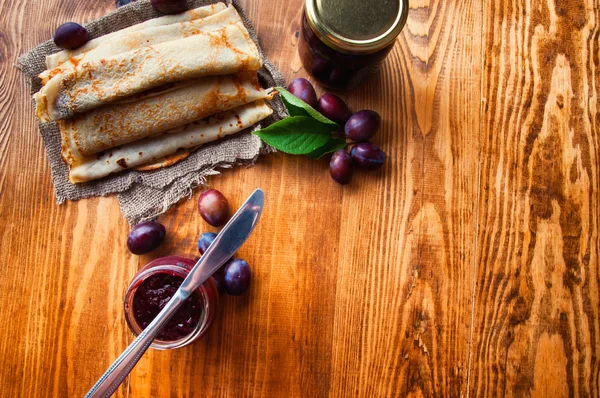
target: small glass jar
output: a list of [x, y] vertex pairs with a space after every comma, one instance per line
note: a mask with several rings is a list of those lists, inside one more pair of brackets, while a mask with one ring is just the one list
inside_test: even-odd
[[[125, 315], [128, 326], [137, 337], [145, 327], [140, 325], [141, 317], [145, 310], [141, 308], [135, 308], [139, 303], [146, 302], [147, 297], [135, 296], [142, 294], [150, 294], [149, 291], [164, 295], [165, 286], [172, 291], [171, 296], [188, 274], [195, 264], [193, 260], [177, 256], [168, 256], [153, 260], [140, 269], [131, 282], [126, 292], [124, 302]], [[175, 325], [181, 312], [185, 310], [184, 316], [191, 315], [188, 321], [197, 317], [197, 323], [192, 327], [193, 322], [186, 327], [191, 330], [189, 334], [173, 339], [161, 339], [157, 337], [150, 347], [160, 350], [179, 348], [190, 344], [204, 335], [211, 325], [218, 305], [218, 291], [213, 278], [209, 278], [206, 282], [196, 289], [196, 295], [192, 295], [183, 305], [165, 327], [161, 333], [169, 335], [171, 328], [174, 332], [185, 325], [181, 324]], [[169, 283], [175, 281], [175, 285], [166, 285], [158, 288], [149, 286], [149, 282], [161, 284], [163, 280]], [[147, 321], [151, 321], [158, 314], [153, 314]], [[165, 300], [165, 297], [159, 297], [157, 301]], [[157, 308], [153, 307], [154, 313]], [[160, 308], [164, 307], [164, 303]]]
[[384, 60], [393, 47], [396, 38], [406, 23], [408, 8], [408, 0], [306, 0], [298, 46], [299, 55], [305, 68], [321, 85], [336, 90], [345, 90], [353, 88], [361, 83], [371, 74], [377, 71]]

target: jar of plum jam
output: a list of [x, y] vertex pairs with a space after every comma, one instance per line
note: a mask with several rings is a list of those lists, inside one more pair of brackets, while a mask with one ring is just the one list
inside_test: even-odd
[[298, 47], [300, 57], [305, 68], [322, 86], [337, 90], [346, 90], [356, 87], [369, 75], [378, 70], [381, 64], [393, 47], [396, 38], [406, 23], [408, 11], [408, 0], [306, 0]]
[[[133, 333], [137, 335], [154, 319], [174, 294], [195, 264], [193, 260], [176, 256], [169, 256], [156, 259], [144, 266], [136, 275], [126, 291], [124, 303], [126, 320]], [[212, 277], [205, 281], [184, 303], [157, 336], [150, 347], [161, 350], [177, 348], [185, 346], [197, 340], [205, 334], [212, 322], [218, 303], [218, 290]]]

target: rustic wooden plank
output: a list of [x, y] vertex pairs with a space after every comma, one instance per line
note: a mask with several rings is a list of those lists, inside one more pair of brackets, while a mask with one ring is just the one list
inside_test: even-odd
[[[138, 260], [123, 250], [123, 235], [128, 227], [120, 215], [117, 203], [113, 198], [96, 199], [56, 206], [46, 158], [30, 103], [29, 90], [24, 78], [15, 65], [18, 56], [50, 36], [57, 25], [67, 20], [87, 21], [104, 14], [113, 7], [107, 3], [86, 5], [80, 2], [45, 3], [4, 1], [0, 6], [0, 174], [0, 217], [2, 221], [0, 255], [4, 259], [3, 276], [0, 280], [0, 317], [6, 326], [0, 334], [0, 349], [4, 368], [0, 375], [3, 396], [80, 396], [118, 353], [130, 336], [124, 324], [115, 320], [122, 319], [121, 296], [125, 285], [138, 267]], [[106, 251], [107, 247], [119, 249]]]
[[458, 396], [467, 392], [466, 377], [471, 309], [471, 292], [474, 279], [475, 208], [477, 189], [478, 152], [482, 51], [481, 45], [482, 13], [481, 3], [465, 1], [445, 2], [412, 1], [407, 27], [378, 80], [362, 88], [350, 97], [361, 106], [385, 110], [385, 127], [378, 141], [391, 153], [387, 169], [374, 179], [371, 175], [360, 175], [355, 188], [344, 193], [334, 342], [332, 396]]
[[[352, 186], [338, 187], [328, 177], [327, 162], [276, 154], [261, 158], [254, 168], [229, 170], [209, 180], [237, 206], [258, 185], [267, 191], [267, 207], [260, 225], [240, 253], [253, 267], [254, 279], [250, 293], [237, 298], [223, 296], [214, 326], [206, 338], [185, 349], [167, 352], [149, 351], [117, 394], [121, 396], [376, 396], [543, 395], [598, 396], [599, 300], [598, 293], [600, 140], [598, 132], [598, 1], [582, 0], [561, 4], [540, 0], [485, 2], [464, 0], [434, 1], [414, 0], [404, 34], [378, 76], [356, 91], [343, 96], [354, 110], [373, 108], [383, 114], [383, 129], [374, 140], [390, 155], [384, 170], [372, 174], [356, 173]], [[93, 199], [56, 206], [42, 143], [38, 135], [24, 79], [13, 65], [18, 55], [50, 37], [55, 27], [66, 20], [88, 21], [114, 9], [113, 0], [94, 2], [0, 0], [0, 233], [0, 257], [5, 259], [0, 286], [0, 319], [7, 320], [0, 336], [0, 383], [6, 396], [81, 396], [133, 338], [123, 320], [122, 299], [125, 288], [139, 267], [154, 258], [169, 254], [196, 256], [196, 237], [208, 228], [196, 212], [195, 199], [182, 201], [160, 219], [170, 232], [164, 246], [147, 256], [132, 256], [123, 248], [128, 230], [114, 198]], [[301, 8], [289, 1], [269, 2], [243, 1], [266, 52], [289, 79], [304, 75], [296, 50]]]
[[600, 347], [598, 279], [599, 221], [600, 136], [598, 130], [598, 2], [580, 0], [565, 2], [528, 0], [520, 1], [486, 2], [484, 23], [486, 27], [483, 126], [481, 133], [482, 156], [476, 294], [470, 392], [475, 396], [599, 396], [598, 355]]

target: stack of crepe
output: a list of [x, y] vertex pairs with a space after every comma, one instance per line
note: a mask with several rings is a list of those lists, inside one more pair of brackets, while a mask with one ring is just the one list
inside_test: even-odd
[[262, 65], [260, 54], [234, 7], [218, 3], [179, 14], [156, 18], [95, 39], [75, 50], [60, 52], [47, 57], [47, 70], [40, 74], [43, 87], [35, 96], [37, 117], [44, 122], [57, 121], [62, 137], [62, 157], [69, 167], [69, 180], [74, 183], [96, 179], [130, 168], [148, 170], [172, 164], [200, 145], [240, 131], [269, 116], [273, 111], [265, 101], [270, 96], [258, 83], [257, 71]]

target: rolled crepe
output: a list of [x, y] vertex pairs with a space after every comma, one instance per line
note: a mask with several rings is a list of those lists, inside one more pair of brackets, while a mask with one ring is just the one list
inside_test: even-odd
[[104, 177], [110, 174], [151, 162], [176, 152], [181, 148], [192, 148], [240, 131], [267, 117], [272, 113], [272, 109], [262, 99], [234, 109], [214, 115], [186, 126], [183, 130], [137, 141], [111, 150], [100, 155], [81, 159], [77, 164], [70, 164], [69, 180], [74, 183], [88, 181]]
[[202, 145], [198, 145], [200, 146], [189, 148], [183, 148], [172, 154], [166, 156], [144, 164], [140, 166], [132, 167], [133, 170], [140, 171], [151, 171], [170, 166], [175, 164], [187, 158], [192, 153]]
[[192, 81], [173, 90], [169, 90], [137, 101], [108, 105], [70, 119], [58, 122], [62, 137], [62, 157], [69, 163], [84, 157], [143, 138], [162, 133], [167, 130], [182, 126], [219, 112], [231, 109], [268, 96], [266, 92], [259, 86], [256, 72], [240, 72], [240, 74], [202, 78]]
[[76, 114], [85, 112], [121, 98], [135, 94], [169, 82], [174, 82], [204, 76], [224, 75], [246, 70], [257, 71], [262, 65], [257, 47], [242, 24], [232, 24], [220, 29], [206, 33], [200, 32], [193, 36], [145, 47], [111, 57], [98, 59], [80, 64], [75, 68], [69, 69], [51, 78], [34, 97], [36, 102], [36, 115], [43, 121], [66, 119]]
[[[44, 85], [49, 79], [71, 68], [75, 68], [78, 64], [88, 62], [96, 59], [107, 58], [143, 47], [180, 39], [203, 32], [213, 31], [235, 23], [243, 24], [241, 17], [232, 5], [214, 14], [205, 17], [183, 22], [172, 23], [160, 26], [153, 26], [124, 33], [102, 41], [93, 48], [76, 55], [72, 55], [54, 68], [44, 71], [39, 76]], [[95, 40], [103, 39], [104, 37]]]
[[83, 54], [103, 45], [108, 42], [116, 41], [133, 32], [143, 30], [149, 28], [164, 26], [172, 24], [200, 19], [216, 13], [225, 9], [226, 5], [223, 3], [217, 3], [201, 7], [178, 14], [172, 15], [167, 15], [160, 17], [151, 19], [141, 23], [130, 26], [124, 29], [109, 33], [88, 42], [84, 45], [74, 50], [64, 50], [46, 57], [47, 68], [52, 69], [73, 57], [77, 57]]

